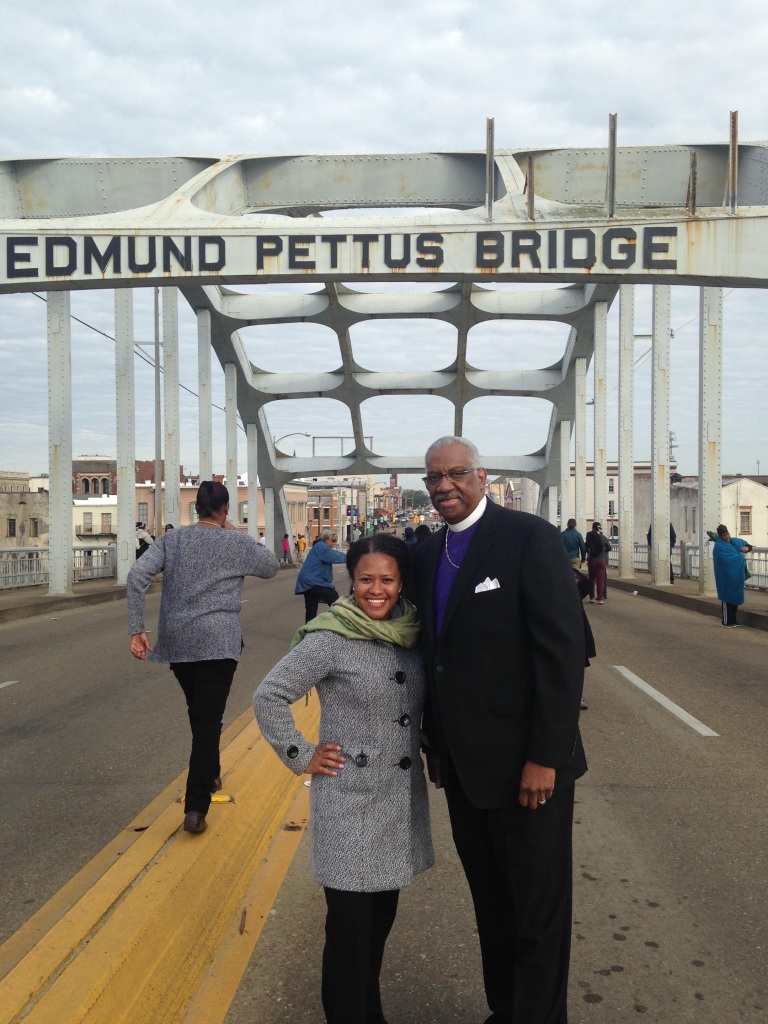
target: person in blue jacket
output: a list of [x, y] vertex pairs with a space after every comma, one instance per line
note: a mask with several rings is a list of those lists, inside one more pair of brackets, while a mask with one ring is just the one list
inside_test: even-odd
[[738, 606], [744, 603], [745, 597], [746, 562], [744, 554], [753, 548], [744, 539], [731, 537], [726, 526], [721, 523], [717, 528], [716, 535], [709, 534], [714, 541], [713, 559], [717, 594], [722, 604], [722, 626], [733, 627], [739, 625], [736, 620]]
[[330, 606], [340, 597], [333, 584], [333, 564], [344, 564], [346, 560], [345, 554], [334, 549], [338, 539], [336, 531], [325, 529], [307, 555], [298, 574], [295, 590], [295, 594], [303, 594], [305, 602], [305, 624], [316, 617], [319, 603], [322, 602]]

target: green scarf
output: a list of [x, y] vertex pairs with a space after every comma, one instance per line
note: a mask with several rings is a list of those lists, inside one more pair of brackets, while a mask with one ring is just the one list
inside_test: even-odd
[[335, 632], [349, 639], [378, 640], [398, 645], [407, 649], [413, 649], [419, 641], [420, 624], [416, 607], [402, 597], [393, 611], [402, 613], [387, 620], [376, 620], [371, 618], [357, 606], [351, 597], [340, 597], [328, 610], [298, 629], [290, 645], [290, 649], [296, 646], [309, 631], [325, 630]]

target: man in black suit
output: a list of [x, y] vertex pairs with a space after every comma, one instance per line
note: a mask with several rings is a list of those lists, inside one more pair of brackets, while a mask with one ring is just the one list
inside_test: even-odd
[[446, 792], [454, 839], [474, 900], [482, 956], [484, 980], [492, 1024], [566, 1024], [572, 906], [572, 826], [575, 780], [587, 770], [578, 724], [585, 661], [583, 615], [559, 531], [538, 517], [501, 508], [485, 498], [486, 474], [474, 445], [462, 438], [441, 438], [427, 450], [425, 482], [434, 506], [448, 525], [414, 550], [415, 594], [421, 617], [428, 690], [424, 725], [431, 779]]

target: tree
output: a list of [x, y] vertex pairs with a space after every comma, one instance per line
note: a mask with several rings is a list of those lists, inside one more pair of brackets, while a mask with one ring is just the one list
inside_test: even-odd
[[431, 505], [431, 503], [428, 495], [424, 490], [404, 489], [402, 495], [403, 504], [408, 507], [419, 508]]

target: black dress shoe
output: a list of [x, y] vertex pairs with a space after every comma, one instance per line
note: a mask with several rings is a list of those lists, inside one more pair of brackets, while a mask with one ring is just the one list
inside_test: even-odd
[[217, 777], [212, 781], [210, 792], [215, 793], [221, 790], [223, 785], [221, 777]]
[[200, 834], [205, 831], [207, 827], [205, 815], [200, 812], [190, 811], [185, 814], [183, 826], [183, 830], [187, 832]]

